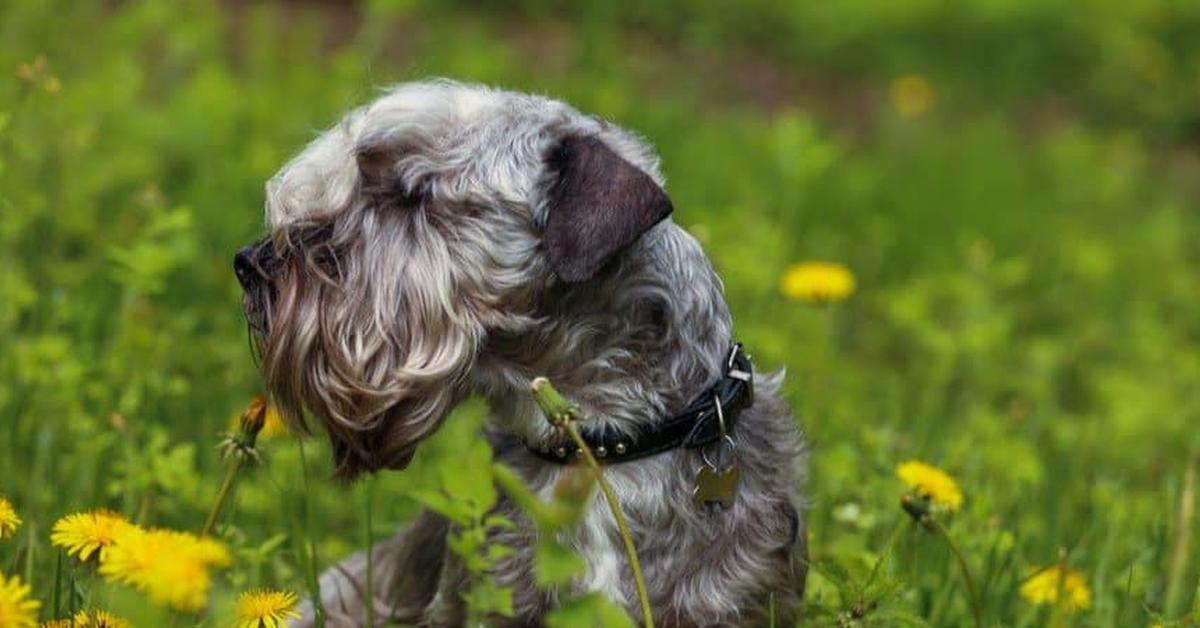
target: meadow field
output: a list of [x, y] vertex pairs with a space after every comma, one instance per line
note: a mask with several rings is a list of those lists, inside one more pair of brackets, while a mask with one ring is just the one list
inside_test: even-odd
[[[787, 395], [812, 450], [808, 486], [811, 559], [806, 626], [972, 626], [1034, 626], [1188, 626], [1200, 623], [1200, 525], [1195, 516], [1200, 413], [1200, 5], [1191, 0], [837, 0], [824, 2], [647, 0], [627, 6], [603, 0], [288, 2], [5, 0], [0, 8], [0, 495], [13, 512], [0, 508], [0, 627], [27, 626], [99, 607], [141, 626], [233, 626], [240, 593], [263, 588], [308, 596], [316, 573], [354, 550], [386, 537], [426, 505], [443, 509], [462, 525], [460, 551], [478, 558], [469, 600], [480, 616], [505, 610], [506, 595], [487, 578], [486, 562], [499, 551], [477, 541], [497, 492], [489, 452], [480, 437], [484, 405], [469, 400], [419, 452], [411, 469], [340, 486], [334, 480], [324, 437], [300, 439], [268, 423], [238, 474], [210, 537], [186, 537], [196, 569], [145, 561], [139, 576], [50, 539], [57, 521], [74, 513], [107, 508], [138, 528], [202, 533], [233, 460], [220, 447], [243, 413], [263, 388], [250, 349], [230, 256], [262, 233], [263, 182], [319, 130], [395, 82], [439, 75], [553, 95], [641, 133], [660, 149], [677, 220], [701, 241], [724, 279], [740, 337], [763, 370], [785, 367]], [[788, 271], [809, 260], [835, 263], [854, 274], [855, 290], [842, 299], [806, 300]], [[897, 472], [920, 460], [949, 474], [932, 497], [959, 490], [919, 523], [900, 501], [915, 490]], [[555, 615], [556, 626], [631, 625], [602, 600], [582, 595]], [[547, 554], [546, 582], [569, 581], [578, 561]]]

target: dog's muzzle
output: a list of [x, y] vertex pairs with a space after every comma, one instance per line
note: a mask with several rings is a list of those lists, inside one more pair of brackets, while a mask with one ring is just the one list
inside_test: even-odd
[[261, 282], [268, 279], [267, 270], [274, 258], [274, 248], [269, 239], [265, 238], [240, 249], [235, 255], [233, 261], [233, 266], [235, 274], [244, 291], [251, 292], [257, 288]]
[[273, 295], [273, 288], [271, 284], [271, 272], [278, 265], [273, 242], [268, 238], [264, 238], [238, 250], [233, 259], [233, 268], [235, 275], [245, 294], [243, 306], [245, 316], [253, 329], [264, 335], [268, 332], [266, 312]]

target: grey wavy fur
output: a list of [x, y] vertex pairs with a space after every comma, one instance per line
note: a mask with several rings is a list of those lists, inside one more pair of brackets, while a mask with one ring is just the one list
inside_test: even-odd
[[[542, 374], [582, 407], [588, 422], [624, 433], [678, 411], [718, 377], [734, 331], [720, 281], [697, 241], [668, 217], [624, 218], [625, 207], [648, 195], [602, 189], [607, 185], [647, 185], [664, 186], [657, 159], [649, 145], [628, 131], [551, 99], [437, 79], [395, 87], [367, 106], [351, 112], [292, 159], [267, 185], [267, 238], [250, 261], [257, 278], [244, 279], [246, 316], [255, 328], [266, 386], [286, 417], [303, 427], [306, 414], [329, 433], [340, 476], [403, 466], [458, 402], [473, 394], [487, 400], [491, 413], [487, 432], [499, 459], [514, 467], [537, 493], [547, 496], [565, 469], [531, 455], [523, 443], [541, 444], [554, 435], [529, 393], [530, 380]], [[690, 499], [700, 453], [678, 449], [636, 461], [609, 465], [605, 470], [631, 526], [659, 626], [762, 626], [770, 599], [783, 626], [797, 614], [806, 574], [806, 537], [801, 498], [805, 455], [798, 426], [778, 397], [783, 373], [757, 375], [755, 403], [740, 416], [735, 455], [742, 476], [732, 508], [697, 508]], [[327, 626], [364, 626], [369, 598], [380, 622], [437, 626], [463, 625], [463, 571], [445, 547], [448, 522], [427, 511], [374, 550], [374, 591], [365, 591], [365, 555], [350, 556], [319, 579]], [[566, 595], [597, 590], [640, 618], [637, 596], [616, 527], [601, 496], [597, 496], [571, 540], [588, 569], [567, 591], [541, 590], [532, 582], [533, 531], [512, 504], [502, 499], [497, 510], [521, 524], [494, 539], [515, 549], [493, 575], [514, 594], [515, 615], [488, 623], [532, 627]], [[560, 211], [552, 197], [563, 171], [554, 153], [570, 138], [595, 140], [593, 160], [634, 166], [639, 172], [612, 183], [583, 173], [572, 189], [598, 189], [625, 230], [638, 229], [585, 278], [577, 265], [568, 282], [547, 255], [547, 226]], [[591, 246], [615, 247], [602, 225], [556, 244], [560, 257]], [[313, 625], [312, 605], [305, 604], [303, 626]], [[610, 217], [574, 210], [601, 223]]]

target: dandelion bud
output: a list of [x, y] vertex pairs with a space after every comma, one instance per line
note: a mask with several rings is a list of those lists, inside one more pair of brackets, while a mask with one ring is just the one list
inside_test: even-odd
[[531, 387], [534, 398], [548, 421], [556, 427], [561, 427], [570, 419], [579, 417], [580, 410], [578, 406], [570, 402], [557, 391], [546, 377], [538, 377], [533, 380]]
[[267, 403], [264, 395], [256, 395], [250, 402], [239, 418], [239, 427], [243, 435], [250, 439], [251, 444], [266, 423]]
[[901, 497], [900, 504], [903, 510], [918, 523], [923, 523], [930, 516], [930, 502], [927, 498], [915, 497], [910, 494], [906, 494]]
[[268, 406], [266, 399], [263, 395], [258, 395], [253, 398], [239, 417], [236, 431], [229, 432], [221, 442], [219, 448], [226, 457], [236, 456], [244, 460], [258, 461], [258, 454], [255, 448], [257, 438], [266, 423], [267, 418]]

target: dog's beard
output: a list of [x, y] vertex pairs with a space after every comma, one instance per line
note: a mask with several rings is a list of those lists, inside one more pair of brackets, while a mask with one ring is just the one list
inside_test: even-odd
[[482, 333], [458, 307], [462, 299], [452, 283], [448, 244], [419, 216], [389, 207], [385, 211], [365, 206], [348, 210], [324, 222], [291, 227], [277, 233], [267, 245], [273, 252], [259, 263], [267, 278], [245, 295], [244, 307], [269, 392], [285, 418], [304, 429], [305, 410], [327, 429], [332, 441], [339, 475], [352, 476], [362, 471], [406, 466], [419, 442], [434, 432], [463, 394], [463, 382], [481, 342]]

